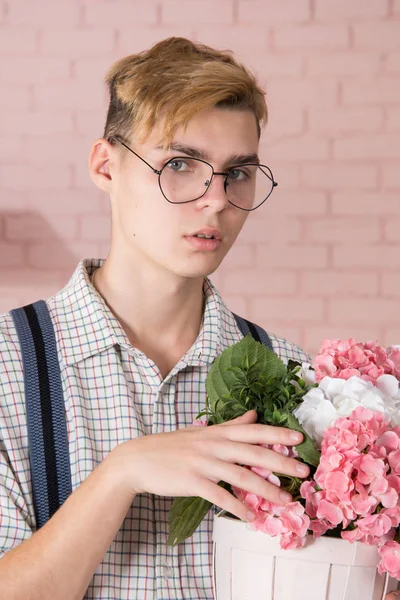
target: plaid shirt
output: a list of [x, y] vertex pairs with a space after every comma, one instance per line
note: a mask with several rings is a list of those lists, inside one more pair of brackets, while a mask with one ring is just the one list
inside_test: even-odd
[[[143, 353], [131, 345], [123, 329], [89, 281], [90, 276], [101, 264], [100, 260], [81, 261], [66, 287], [47, 301], [56, 332], [65, 401], [73, 489], [77, 488], [116, 445], [138, 436], [176, 430], [190, 425], [206, 401], [205, 382], [210, 365], [219, 353], [242, 338], [234, 318], [209, 280], [205, 279], [204, 290], [206, 300], [203, 325], [196, 341], [164, 380], [155, 364]], [[84, 598], [152, 600], [208, 600], [212, 598], [212, 510], [191, 538], [174, 548], [167, 547], [168, 512], [173, 499], [145, 493], [136, 497], [118, 533], [95, 572]], [[0, 318], [0, 556], [30, 537], [35, 530], [35, 521], [29, 462], [22, 363], [17, 336], [10, 313]], [[283, 359], [307, 360], [307, 356], [294, 345], [271, 335], [274, 350]]]

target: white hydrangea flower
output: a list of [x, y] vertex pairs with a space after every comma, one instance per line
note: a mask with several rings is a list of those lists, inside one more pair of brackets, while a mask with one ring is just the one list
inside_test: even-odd
[[394, 424], [400, 425], [400, 405], [399, 382], [393, 375], [382, 375], [377, 381], [377, 386], [358, 377], [351, 377], [347, 380], [336, 378], [326, 377], [320, 382], [319, 387], [311, 390], [303, 397], [302, 404], [293, 412], [309, 436], [320, 445], [325, 430], [334, 424], [335, 420], [339, 417], [347, 417], [358, 407], [362, 406], [371, 410], [384, 413], [386, 417]]
[[304, 380], [307, 385], [311, 385], [315, 384], [316, 380], [315, 379], [315, 372], [312, 368], [311, 364], [307, 362], [303, 362], [298, 374], [300, 378]]
[[313, 388], [303, 397], [303, 401], [294, 412], [294, 414], [308, 435], [320, 445], [326, 427], [330, 427], [339, 416], [336, 409], [330, 400], [326, 398], [323, 391], [319, 388]]

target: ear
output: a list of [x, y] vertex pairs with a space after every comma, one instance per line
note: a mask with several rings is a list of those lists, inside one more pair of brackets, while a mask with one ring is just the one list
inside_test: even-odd
[[94, 143], [89, 154], [89, 170], [90, 176], [95, 185], [103, 191], [111, 194], [112, 186], [112, 169], [116, 156], [116, 152], [112, 145], [108, 141], [103, 138], [101, 138]]

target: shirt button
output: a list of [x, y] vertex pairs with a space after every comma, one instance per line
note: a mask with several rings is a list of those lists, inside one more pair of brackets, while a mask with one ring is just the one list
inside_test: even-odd
[[164, 566], [164, 576], [167, 580], [168, 579], [172, 578], [173, 574], [173, 569], [170, 567], [166, 566], [165, 568]]

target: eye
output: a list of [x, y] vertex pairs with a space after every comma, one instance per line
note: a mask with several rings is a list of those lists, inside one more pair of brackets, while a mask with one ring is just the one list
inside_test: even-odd
[[175, 171], [183, 171], [187, 169], [188, 167], [188, 163], [181, 159], [171, 159], [167, 164], [166, 166], [172, 170]]
[[235, 168], [235, 169], [230, 170], [228, 174], [228, 178], [229, 180], [238, 181], [243, 181], [249, 177], [248, 173], [244, 170]]

